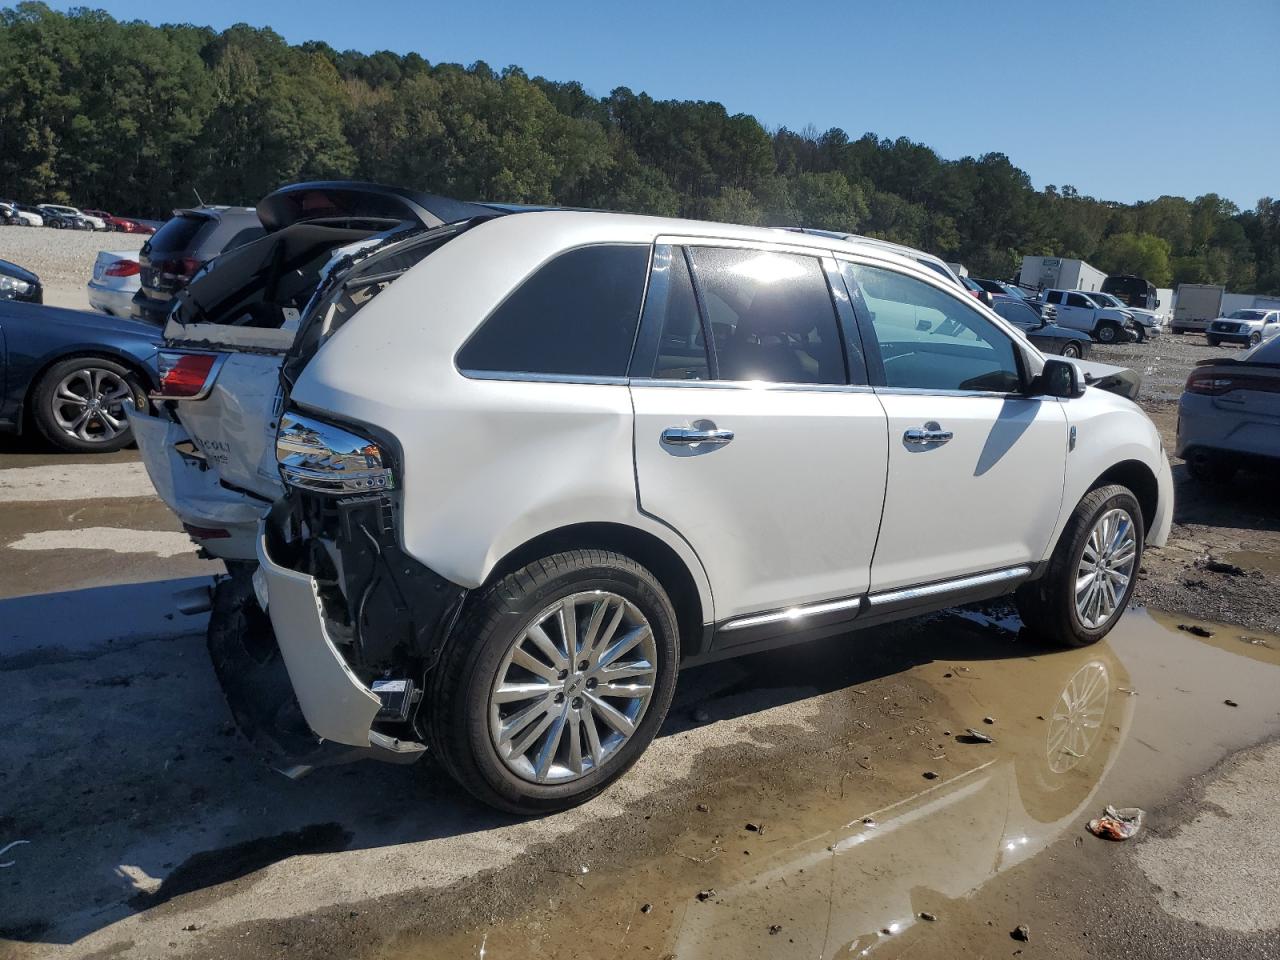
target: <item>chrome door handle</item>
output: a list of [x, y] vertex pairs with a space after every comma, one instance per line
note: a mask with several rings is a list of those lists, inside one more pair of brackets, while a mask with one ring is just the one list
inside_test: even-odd
[[664, 444], [677, 446], [699, 444], [704, 443], [718, 445], [726, 444], [733, 440], [735, 435], [732, 430], [722, 429], [699, 429], [670, 427], [664, 430], [661, 435], [661, 440]]
[[953, 438], [953, 432], [940, 429], [936, 424], [926, 424], [924, 428], [909, 429], [904, 432], [903, 439], [906, 444], [913, 445], [945, 444]]

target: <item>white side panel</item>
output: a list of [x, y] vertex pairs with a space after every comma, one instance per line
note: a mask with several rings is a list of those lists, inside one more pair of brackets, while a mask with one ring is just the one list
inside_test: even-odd
[[[1054, 400], [973, 396], [947, 396], [882, 393], [889, 429], [889, 478], [884, 513], [871, 576], [873, 591], [950, 578], [1042, 559], [1060, 514], [1068, 436], [1062, 404]], [[942, 445], [910, 446], [903, 439], [906, 430], [923, 428], [930, 421], [954, 437]]]
[[[637, 381], [631, 386], [636, 410], [636, 470], [642, 508], [677, 529], [694, 546], [709, 573], [720, 619], [817, 600], [858, 595], [867, 589], [884, 492], [887, 453], [884, 410], [870, 391], [653, 386]], [[732, 429], [735, 438], [725, 445], [670, 446], [660, 439], [665, 428]]]

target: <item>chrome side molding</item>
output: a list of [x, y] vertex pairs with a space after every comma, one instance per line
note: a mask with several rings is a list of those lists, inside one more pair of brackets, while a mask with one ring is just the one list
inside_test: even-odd
[[868, 602], [872, 608], [908, 603], [915, 600], [931, 598], [951, 593], [958, 593], [1024, 578], [1031, 574], [1032, 567], [1025, 565], [997, 571], [969, 576], [918, 586], [887, 591], [869, 595]]
[[860, 608], [864, 601], [862, 596], [837, 600], [821, 601], [766, 613], [743, 616], [726, 622], [718, 629], [723, 632], [799, 620], [818, 615]]

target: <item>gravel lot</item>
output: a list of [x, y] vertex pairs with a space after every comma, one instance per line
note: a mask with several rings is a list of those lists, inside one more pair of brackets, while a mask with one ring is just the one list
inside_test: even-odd
[[0, 259], [8, 260], [36, 273], [45, 285], [45, 302], [52, 305], [82, 309], [89, 309], [85, 286], [90, 278], [98, 251], [137, 251], [146, 239], [146, 235], [109, 232], [61, 230], [42, 228], [2, 227], [0, 231]]

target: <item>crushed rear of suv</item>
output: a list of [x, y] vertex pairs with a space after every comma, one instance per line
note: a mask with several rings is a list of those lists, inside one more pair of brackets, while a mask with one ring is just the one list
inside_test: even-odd
[[[202, 506], [151, 447], [202, 458], [211, 494], [236, 495], [252, 522], [237, 525], [235, 576], [221, 587], [209, 638], [214, 661], [238, 720], [289, 769], [364, 755], [406, 762], [431, 750], [450, 774], [485, 803], [520, 813], [550, 812], [588, 800], [623, 774], [643, 753], [664, 719], [680, 668], [849, 631], [963, 602], [1014, 593], [1028, 627], [1053, 643], [1084, 646], [1107, 634], [1129, 602], [1144, 546], [1165, 541], [1173, 507], [1170, 473], [1154, 427], [1124, 394], [1122, 370], [1043, 357], [1020, 331], [914, 259], [862, 241], [737, 226], [587, 212], [509, 212], [460, 204], [456, 221], [333, 247], [304, 309], [273, 327], [224, 324], [196, 346], [182, 318], [227, 265], [216, 266], [175, 312], [176, 351], [164, 413], [138, 434], [150, 469], [181, 514]], [[249, 357], [265, 358], [256, 376], [236, 367]]]

